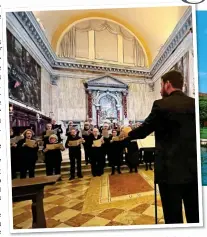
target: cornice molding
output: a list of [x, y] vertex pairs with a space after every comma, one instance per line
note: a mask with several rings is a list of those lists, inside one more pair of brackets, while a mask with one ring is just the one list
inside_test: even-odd
[[151, 76], [154, 76], [160, 68], [167, 60], [170, 56], [189, 33], [191, 30], [192, 32], [192, 12], [191, 7], [189, 7], [181, 19], [178, 23], [170, 36], [165, 43], [161, 49], [159, 53], [156, 57], [150, 69], [150, 72]]
[[163, 74], [171, 69], [183, 56], [186, 53], [190, 50], [192, 49], [193, 45], [193, 35], [191, 34], [189, 34], [180, 44], [176, 49], [170, 56], [167, 61], [164, 62], [162, 66], [159, 70], [153, 77], [153, 82], [155, 82], [159, 79], [160, 79]]
[[41, 52], [51, 66], [53, 66], [57, 58], [54, 52], [51, 47], [49, 42], [46, 37], [44, 33], [32, 12], [13, 12], [14, 16], [16, 17], [23, 27], [28, 34]]
[[51, 85], [57, 86], [57, 80], [60, 78], [56, 75], [52, 74], [50, 76], [50, 81]]
[[[20, 24], [32, 41], [38, 50], [38, 58], [41, 54], [43, 64], [50, 74], [52, 74], [59, 69], [63, 69], [68, 70], [68, 69], [91, 72], [104, 73], [114, 73], [119, 75], [134, 76], [142, 78], [143, 82], [150, 81], [155, 75], [172, 54], [179, 45], [185, 38], [192, 28], [192, 14], [191, 7], [189, 7], [179, 22], [166, 42], [155, 59], [152, 65], [149, 69], [145, 68], [137, 68], [106, 63], [105, 64], [86, 61], [69, 60], [57, 57], [52, 48], [43, 31], [32, 12], [11, 12], [7, 14], [8, 29], [12, 31], [12, 34], [15, 30], [12, 24]], [[19, 23], [14, 23], [14, 16]], [[19, 35], [18, 40], [22, 35], [22, 31]], [[17, 36], [18, 32], [15, 32]], [[17, 27], [16, 31], [18, 31]]]
[[100, 87], [107, 88], [111, 88], [124, 89], [124, 90], [128, 89], [128, 85], [122, 81], [110, 76], [106, 75], [98, 78], [87, 80], [84, 84], [86, 88]]

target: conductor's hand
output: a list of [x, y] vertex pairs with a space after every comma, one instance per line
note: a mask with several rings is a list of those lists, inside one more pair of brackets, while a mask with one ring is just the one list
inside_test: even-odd
[[42, 151], [45, 153], [49, 150], [46, 148]]

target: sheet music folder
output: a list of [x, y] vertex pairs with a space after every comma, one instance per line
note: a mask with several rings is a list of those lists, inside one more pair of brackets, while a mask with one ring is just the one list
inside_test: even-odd
[[144, 148], [155, 148], [155, 136], [151, 135], [148, 136], [144, 139], [140, 139], [130, 141], [132, 142], [137, 142], [138, 147], [139, 149]]

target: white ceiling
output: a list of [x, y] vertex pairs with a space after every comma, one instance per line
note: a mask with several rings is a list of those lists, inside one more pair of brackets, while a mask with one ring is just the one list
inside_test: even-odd
[[115, 17], [118, 20], [125, 23], [137, 32], [141, 35], [145, 42], [150, 52], [152, 60], [156, 57], [160, 48], [165, 42], [172, 32], [176, 25], [179, 21], [188, 7], [180, 6], [176, 7], [174, 6], [172, 7], [161, 7], [141, 8], [119, 9], [111, 9], [89, 10], [79, 10], [45, 11], [33, 12], [36, 18], [38, 18], [44, 27], [45, 29], [45, 33], [50, 43], [51, 43], [55, 33], [58, 28], [62, 25], [69, 21], [73, 18], [84, 15], [97, 16], [106, 14], [107, 16], [111, 16], [111, 19]]

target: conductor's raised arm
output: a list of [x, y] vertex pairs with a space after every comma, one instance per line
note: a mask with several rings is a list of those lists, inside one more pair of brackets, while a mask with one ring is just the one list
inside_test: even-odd
[[157, 103], [157, 101], [156, 100], [153, 104], [151, 112], [147, 118], [145, 120], [139, 127], [135, 129], [130, 132], [129, 132], [128, 136], [130, 140], [137, 139], [143, 139], [149, 135], [153, 132], [154, 132], [158, 119], [159, 111], [159, 107]]

